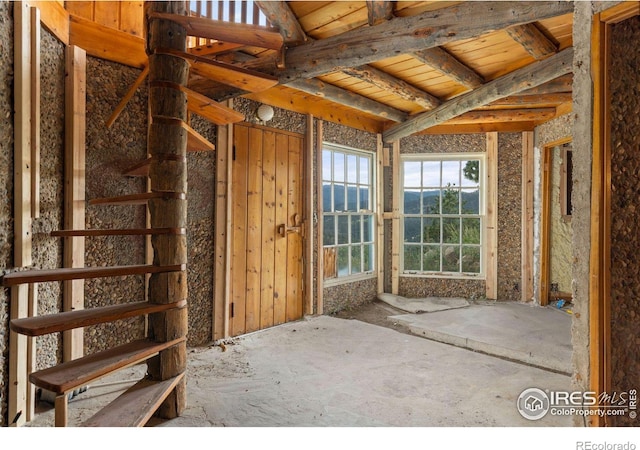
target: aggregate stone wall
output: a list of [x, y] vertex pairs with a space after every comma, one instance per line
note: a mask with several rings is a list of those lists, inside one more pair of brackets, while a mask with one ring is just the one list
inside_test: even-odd
[[[145, 192], [147, 179], [122, 176], [124, 171], [147, 156], [147, 115], [148, 91], [146, 83], [139, 88], [111, 128], [107, 128], [104, 123], [139, 74], [139, 70], [95, 58], [88, 58], [87, 79], [87, 199]], [[188, 181], [188, 218], [187, 227], [189, 311], [187, 345], [200, 345], [211, 341], [213, 305], [214, 222], [215, 152], [188, 152], [187, 159]], [[86, 239], [86, 265], [123, 265], [144, 263], [144, 239], [137, 236], [119, 236]], [[145, 300], [144, 278], [139, 276], [89, 280], [85, 282], [86, 307], [92, 307]], [[120, 343], [144, 336], [144, 321], [140, 317], [88, 328], [85, 332], [86, 353], [98, 351]], [[87, 206], [87, 228], [145, 228], [145, 206]], [[192, 115], [191, 127], [215, 144], [216, 126], [196, 115]]]
[[[12, 201], [13, 197], [13, 96], [12, 92], [13, 76], [13, 3], [6, 1], [0, 1], [0, 273], [4, 274], [6, 270], [12, 267], [13, 261], [12, 245], [13, 241]], [[0, 288], [0, 426], [7, 426], [8, 360], [8, 345], [9, 333], [8, 329], [9, 307], [9, 290], [5, 288]]]
[[[187, 233], [188, 267], [189, 311], [188, 316], [189, 324], [188, 341], [189, 345], [200, 345], [212, 341], [213, 293], [213, 278], [215, 231], [214, 210], [215, 191], [216, 151], [203, 151], [201, 152], [189, 152], [187, 157], [188, 183], [188, 228]], [[204, 119], [196, 115], [191, 115], [191, 127], [214, 144], [216, 136], [216, 126]]]
[[521, 188], [522, 166], [522, 133], [500, 133], [498, 137], [498, 234], [497, 238], [498, 246], [498, 280], [497, 299], [501, 301], [520, 301], [521, 297], [520, 289], [521, 279], [521, 215], [522, 205]]
[[[43, 28], [41, 41], [41, 118], [40, 205], [40, 217], [33, 220], [33, 263], [36, 268], [50, 269], [62, 267], [63, 244], [62, 239], [49, 236], [51, 231], [63, 228], [64, 176], [64, 150], [65, 46]], [[37, 338], [37, 367], [41, 369], [57, 364], [62, 358], [61, 333], [51, 334]], [[62, 307], [62, 283], [38, 283], [38, 316], [59, 312]]]
[[[451, 279], [416, 277], [401, 277], [399, 281], [399, 295], [414, 298], [432, 296], [451, 297], [482, 298], [485, 294], [485, 281], [469, 279]], [[400, 142], [400, 154], [444, 153], [486, 152], [486, 134], [465, 134], [463, 135], [416, 135], [404, 138]], [[392, 197], [392, 188], [385, 190], [385, 196], [389, 197], [388, 202]], [[390, 247], [390, 241], [386, 244]], [[391, 233], [388, 238], [392, 238]]]
[[[640, 250], [640, 237], [638, 233], [640, 186], [638, 176], [640, 170], [640, 75], [637, 69], [640, 65], [640, 55], [637, 50], [637, 45], [640, 40], [640, 17], [636, 16], [613, 26], [611, 38], [611, 67], [609, 75], [611, 91], [611, 144], [612, 148], [611, 169], [612, 196], [611, 203], [611, 342], [612, 390], [616, 393], [640, 388], [640, 329], [638, 325], [640, 318], [640, 271], [638, 261]], [[615, 418], [615, 426], [637, 426], [637, 421], [625, 416]]]
[[[348, 310], [375, 300], [377, 295], [377, 278], [373, 278], [345, 283], [324, 288], [323, 298], [325, 314], [335, 313], [341, 310]], [[376, 134], [355, 129], [331, 122], [324, 122], [323, 129], [323, 141], [335, 144], [375, 153], [377, 146], [377, 138]], [[317, 149], [318, 152], [323, 149]]]
[[[122, 175], [124, 171], [146, 157], [147, 119], [147, 89], [145, 84], [140, 87], [111, 127], [107, 128], [104, 124], [141, 71], [136, 69], [88, 56], [87, 61], [86, 165], [86, 200], [145, 192], [147, 183], [144, 178], [126, 177]], [[85, 238], [85, 266], [106, 266], [145, 264], [144, 238], [140, 236], [111, 236]], [[145, 285], [143, 276], [128, 276], [124, 277], [85, 280], [85, 304], [87, 308], [140, 301], [145, 300]], [[85, 328], [85, 353], [89, 354], [144, 337], [145, 326], [143, 317], [129, 319]], [[93, 229], [146, 228], [145, 206], [88, 206], [86, 210], [86, 227]]]

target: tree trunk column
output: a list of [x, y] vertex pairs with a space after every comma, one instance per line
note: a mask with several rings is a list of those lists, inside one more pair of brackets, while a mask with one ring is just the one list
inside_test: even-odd
[[[179, 57], [160, 53], [165, 49], [186, 50], [186, 31], [182, 26], [164, 19], [153, 18], [153, 12], [180, 14], [186, 14], [186, 3], [182, 1], [145, 2], [146, 48], [149, 59], [149, 106], [151, 115], [148, 133], [148, 151], [151, 157], [149, 177], [152, 192], [166, 194], [162, 197], [149, 200], [151, 228], [187, 228], [187, 179], [186, 156], [187, 132], [182, 126], [187, 117], [187, 98], [181, 87], [187, 85], [189, 68], [188, 62]], [[157, 304], [173, 303], [187, 298], [187, 275], [185, 270], [180, 272], [153, 274], [149, 281], [149, 302]], [[160, 343], [186, 336], [188, 328], [187, 307], [149, 315], [149, 338]], [[153, 380], [166, 380], [186, 371], [186, 342], [166, 350], [148, 361], [148, 373]], [[152, 240], [154, 265], [187, 264], [186, 234], [178, 235], [153, 235]], [[157, 415], [166, 418], [178, 417], [186, 406], [186, 381], [184, 377], [158, 410]]]

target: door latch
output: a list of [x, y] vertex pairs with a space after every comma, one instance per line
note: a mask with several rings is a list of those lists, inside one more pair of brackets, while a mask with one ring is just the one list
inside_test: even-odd
[[302, 234], [302, 226], [299, 214], [296, 214], [293, 216], [294, 226], [287, 226], [287, 224], [282, 224], [277, 227], [278, 234], [282, 237], [286, 237], [290, 233], [295, 233]]

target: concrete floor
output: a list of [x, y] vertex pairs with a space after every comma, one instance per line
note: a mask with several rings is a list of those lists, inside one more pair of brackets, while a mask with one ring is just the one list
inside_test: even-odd
[[464, 308], [445, 310], [422, 314], [405, 314], [389, 316], [390, 320], [408, 327], [412, 333], [441, 342], [518, 361], [567, 374], [571, 374], [571, 315], [564, 311], [549, 307], [541, 307], [519, 303], [493, 302], [479, 302]]
[[[182, 417], [168, 421], [152, 421], [150, 425], [166, 427], [404, 427], [503, 426], [518, 427], [541, 426], [572, 426], [571, 417], [546, 417], [535, 423], [522, 418], [516, 410], [516, 399], [525, 388], [570, 389], [569, 376], [395, 331], [391, 329], [359, 321], [320, 316], [272, 328], [236, 339], [226, 345], [224, 351], [220, 346], [189, 349], [188, 406]], [[144, 374], [146, 366], [140, 365], [103, 379], [71, 401], [69, 407], [69, 423], [74, 426], [91, 416], [103, 404], [116, 396]], [[52, 426], [53, 411], [42, 409], [32, 426]], [[553, 337], [547, 336], [540, 345], [556, 345]]]

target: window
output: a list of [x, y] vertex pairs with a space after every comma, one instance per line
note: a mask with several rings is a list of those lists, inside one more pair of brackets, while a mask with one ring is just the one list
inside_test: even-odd
[[482, 274], [483, 186], [484, 156], [480, 154], [465, 154], [463, 155], [437, 155], [429, 156], [421, 155], [420, 159], [405, 157], [402, 164], [403, 208], [403, 273], [408, 274], [478, 276]]
[[323, 150], [322, 177], [323, 199], [323, 238], [325, 279], [345, 277], [372, 273], [374, 269], [374, 259], [373, 170], [373, 158], [371, 154], [351, 149], [325, 144]]

